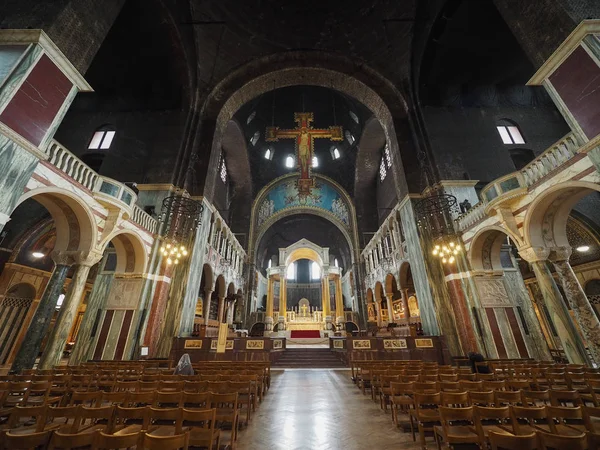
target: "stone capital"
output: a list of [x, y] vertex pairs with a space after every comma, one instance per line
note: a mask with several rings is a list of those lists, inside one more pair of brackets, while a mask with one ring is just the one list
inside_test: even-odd
[[562, 247], [556, 247], [552, 249], [550, 253], [549, 258], [553, 263], [557, 262], [568, 261], [572, 253], [572, 247], [568, 246], [564, 246]]
[[56, 251], [52, 251], [51, 256], [56, 265], [65, 265], [70, 266], [76, 264], [77, 258], [79, 252], [65, 251], [58, 251], [54, 250]]
[[543, 247], [536, 247], [530, 246], [528, 247], [524, 247], [519, 250], [519, 255], [528, 262], [530, 263], [547, 260], [550, 253], [550, 249]]

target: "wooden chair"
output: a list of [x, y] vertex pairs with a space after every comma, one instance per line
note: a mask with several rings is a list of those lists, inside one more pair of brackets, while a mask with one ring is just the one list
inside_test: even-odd
[[550, 395], [549, 390], [538, 391], [524, 390], [520, 392], [522, 392], [522, 404], [525, 406], [542, 406], [550, 404]]
[[183, 391], [157, 391], [155, 394], [154, 401], [152, 406], [155, 408], [175, 408], [183, 406]]
[[154, 436], [147, 433], [143, 434], [141, 449], [154, 450], [188, 450], [189, 442], [189, 431], [182, 434], [171, 436]]
[[522, 403], [522, 391], [494, 391], [494, 405], [497, 406], [515, 405], [520, 406]]
[[487, 391], [487, 390], [502, 391], [506, 389], [506, 381], [504, 380], [495, 380], [491, 381], [483, 381], [482, 386], [482, 390]]
[[583, 433], [576, 435], [560, 435], [547, 433], [539, 431], [538, 434], [540, 445], [540, 450], [560, 450], [564, 449], [573, 450], [588, 450], [589, 446], [587, 436]]
[[545, 407], [527, 407], [511, 406], [510, 411], [511, 411], [512, 423], [516, 434], [521, 435], [525, 435], [537, 432], [538, 431], [551, 432], [550, 424]]
[[181, 434], [182, 432], [182, 415], [183, 409], [178, 407], [176, 408], [159, 408], [149, 407], [147, 416], [147, 422], [143, 427], [146, 432], [155, 436], [167, 436]]
[[413, 389], [415, 393], [433, 393], [440, 392], [439, 383], [435, 382], [414, 382], [413, 385]]
[[134, 407], [151, 406], [154, 404], [154, 400], [156, 393], [155, 391], [141, 392], [133, 392], [129, 391], [127, 398], [127, 407]]
[[99, 406], [101, 404], [103, 392], [99, 391], [76, 391], [71, 393], [67, 406], [80, 405], [91, 407]]
[[441, 406], [460, 407], [466, 407], [470, 406], [470, 402], [469, 397], [467, 392], [441, 392]]
[[210, 409], [216, 409], [216, 420], [219, 424], [220, 427], [227, 425], [231, 426], [231, 440], [230, 444], [232, 449], [234, 448], [237, 438], [239, 420], [238, 407], [238, 393], [226, 394], [222, 394], [212, 393], [210, 397]]
[[35, 432], [40, 432], [44, 431], [44, 426], [47, 406], [42, 405], [40, 406], [15, 406], [11, 411], [9, 419], [7, 423], [7, 428], [14, 434], [23, 434]]
[[489, 406], [493, 405], [494, 401], [494, 391], [468, 391], [470, 401], [471, 405], [476, 406], [474, 405], [483, 406]]
[[214, 447], [218, 450], [220, 447], [220, 430], [216, 426], [216, 409], [198, 410], [191, 410], [183, 409], [182, 417], [184, 428], [189, 429], [190, 433], [190, 437], [189, 444], [194, 447], [206, 447], [210, 450]]
[[140, 444], [142, 435], [140, 432], [127, 434], [113, 435], [99, 431], [95, 434], [92, 446], [92, 450], [109, 450], [137, 448]]
[[457, 381], [440, 381], [439, 386], [440, 384], [440, 390], [449, 392], [452, 391], [461, 391], [459, 382]]
[[46, 431], [23, 434], [13, 434], [12, 430], [5, 433], [0, 439], [0, 448], [15, 450], [40, 448], [41, 449], [46, 449], [52, 434], [52, 431]]
[[7, 386], [5, 390], [7, 391], [6, 397], [4, 400], [4, 407], [10, 408], [19, 405], [21, 405], [25, 398], [28, 389], [31, 383], [30, 381], [10, 381]]
[[579, 392], [572, 390], [550, 390], [550, 404], [553, 406], [579, 406], [583, 405]]
[[455, 445], [460, 444], [476, 444], [480, 441], [478, 435], [475, 431], [475, 424], [473, 407], [459, 408], [452, 408], [441, 406], [438, 408], [441, 425], [434, 427], [434, 435], [439, 449], [441, 449], [441, 443], [445, 442], [447, 447], [451, 448]]
[[114, 390], [115, 391], [119, 392], [120, 391], [127, 391], [134, 392], [139, 390], [139, 382], [138, 380], [134, 380], [128, 381], [120, 380], [115, 383]]
[[537, 434], [533, 433], [525, 435], [513, 435], [502, 433], [498, 433], [490, 431], [488, 436], [491, 447], [491, 450], [537, 450], [539, 446]]
[[59, 431], [55, 431], [53, 434], [48, 447], [49, 450], [61, 449], [68, 450], [84, 447], [91, 447], [95, 437], [95, 432], [85, 432], [73, 434], [66, 433]]
[[414, 409], [410, 410], [409, 419], [410, 417], [410, 424], [413, 441], [416, 441], [414, 422], [416, 423], [420, 438], [420, 442], [423, 449], [426, 449], [425, 431], [433, 432], [435, 426], [440, 424], [440, 417], [438, 407], [441, 402], [441, 393], [414, 393]]
[[516, 391], [521, 390], [531, 390], [531, 385], [530, 381], [526, 380], [518, 380], [515, 379], [511, 380], [507, 380], [506, 383], [506, 387], [507, 389]]
[[45, 417], [44, 430], [64, 429], [63, 430], [71, 429], [78, 416], [80, 406], [75, 405], [73, 406], [66, 406], [62, 407], [52, 406], [47, 408], [45, 412]]
[[477, 381], [459, 380], [459, 385], [461, 389], [461, 390], [468, 391], [483, 391], [483, 381]]
[[112, 432], [115, 434], [130, 434], [143, 431], [145, 432], [149, 421], [148, 417], [149, 411], [149, 407], [128, 407], [116, 406], [113, 422]]
[[566, 435], [576, 435], [586, 431], [587, 430], [583, 416], [583, 412], [581, 407], [571, 408], [573, 407], [546, 406], [546, 414], [550, 422], [550, 429], [552, 433]]
[[387, 406], [388, 406], [391, 393], [391, 389], [390, 384], [392, 382], [396, 382], [400, 381], [400, 375], [385, 375], [380, 378], [379, 396], [380, 402], [380, 408], [387, 412]]
[[161, 391], [183, 391], [185, 383], [185, 381], [179, 380], [166, 381], [161, 379], [159, 382], [158, 390]]
[[207, 408], [210, 404], [210, 392], [183, 392], [182, 401], [182, 406], [187, 409], [198, 409], [202, 410]]
[[115, 406], [103, 406], [96, 408], [92, 408], [82, 405], [77, 412], [77, 416], [73, 424], [68, 432], [73, 434], [80, 433], [91, 433], [100, 430], [102, 431], [111, 429], [113, 425], [113, 418], [115, 410]]
[[183, 391], [186, 392], [193, 392], [191, 393], [202, 392], [207, 391], [208, 382], [204, 381], [184, 381], [184, 387]]
[[117, 391], [115, 392], [103, 392], [100, 402], [100, 406], [115, 405], [122, 405], [127, 403], [128, 395], [128, 391]]
[[413, 383], [397, 382], [391, 382], [390, 385], [391, 392], [390, 397], [390, 402], [392, 415], [392, 419], [395, 425], [398, 426], [398, 411], [408, 411], [413, 405], [414, 401], [412, 396], [413, 394]]
[[510, 409], [508, 406], [500, 407], [490, 407], [474, 406], [474, 414], [476, 421], [476, 428], [480, 447], [486, 449], [489, 441], [489, 433], [494, 432], [504, 434], [513, 434], [514, 430], [510, 413]]

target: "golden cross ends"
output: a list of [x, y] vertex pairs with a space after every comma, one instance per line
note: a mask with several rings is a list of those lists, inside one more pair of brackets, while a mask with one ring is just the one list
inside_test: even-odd
[[331, 126], [325, 129], [319, 129], [311, 127], [315, 117], [312, 112], [296, 112], [293, 117], [298, 126], [293, 129], [281, 129], [278, 127], [267, 127], [266, 132], [266, 141], [271, 143], [280, 139], [294, 139], [297, 165], [300, 171], [300, 176], [298, 181], [299, 195], [309, 195], [311, 189], [314, 185], [314, 181], [311, 177], [311, 169], [314, 150], [314, 139], [319, 138], [325, 138], [334, 141], [343, 141], [343, 128], [340, 126]]

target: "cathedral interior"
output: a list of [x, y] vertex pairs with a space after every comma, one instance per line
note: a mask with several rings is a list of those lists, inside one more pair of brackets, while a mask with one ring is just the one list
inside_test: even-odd
[[[13, 407], [35, 407], [16, 398], [9, 383], [45, 381], [26, 378], [112, 369], [117, 384], [122, 368], [136, 368], [140, 384], [148, 370], [177, 372], [187, 353], [198, 377], [205, 371], [246, 372], [258, 364], [273, 370], [274, 389], [263, 409], [297, 408], [302, 398], [285, 394], [287, 383], [321, 383], [295, 367], [336, 372], [328, 382], [359, 411], [373, 409], [366, 423], [344, 423], [355, 431], [377, 420], [382, 448], [425, 448], [433, 436], [453, 444], [445, 429], [426, 428], [415, 412], [417, 439], [401, 431], [406, 411], [374, 373], [414, 364], [419, 373], [450, 370], [457, 381], [482, 382], [473, 354], [498, 383], [510, 370], [562, 370], [567, 388], [575, 391], [573, 373], [580, 374], [594, 407], [600, 407], [600, 385], [585, 384], [600, 367], [600, 3], [594, 0], [391, 0], [304, 2], [264, 0], [19, 0], [0, 6], [0, 245], [0, 448], [17, 448]], [[268, 419], [250, 420], [256, 406], [248, 400], [245, 427], [229, 436], [228, 448], [366, 448], [373, 442], [351, 434], [333, 441], [330, 435], [346, 433], [328, 412], [316, 413], [329, 429], [328, 435], [286, 433], [280, 438]], [[40, 447], [61, 439], [61, 432], [43, 426], [35, 431]], [[382, 409], [355, 395], [368, 389]], [[565, 437], [555, 429], [535, 435], [542, 446], [547, 434]], [[70, 405], [75, 391], [69, 386], [60, 406]], [[586, 440], [600, 434], [587, 423]]]

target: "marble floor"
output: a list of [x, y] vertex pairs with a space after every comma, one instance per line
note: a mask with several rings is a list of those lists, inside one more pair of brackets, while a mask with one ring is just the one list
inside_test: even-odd
[[[328, 369], [288, 369], [280, 371], [272, 371], [271, 389], [254, 415], [249, 426], [239, 432], [237, 450], [256, 450], [260, 449], [277, 450], [321, 450], [396, 449], [417, 450], [421, 447], [412, 441], [410, 433], [405, 433], [394, 427], [389, 410], [386, 415], [371, 399], [370, 395], [363, 395], [350, 379], [350, 370]], [[436, 448], [433, 438], [428, 438], [429, 448]]]

